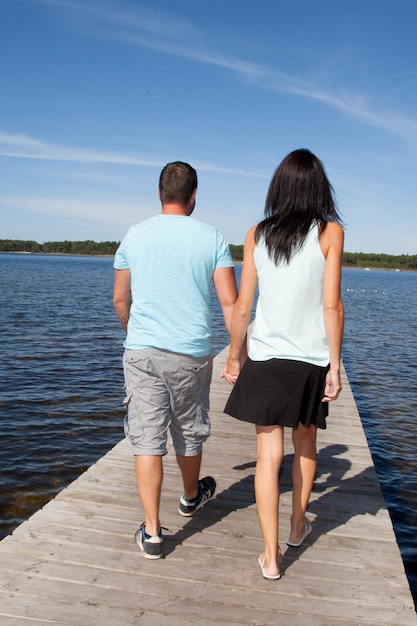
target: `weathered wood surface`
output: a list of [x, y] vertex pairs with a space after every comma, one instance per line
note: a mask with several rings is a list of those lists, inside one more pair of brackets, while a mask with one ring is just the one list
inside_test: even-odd
[[142, 518], [135, 482], [130, 445], [125, 439], [0, 544], [0, 625], [7, 626], [41, 623], [80, 626], [163, 625], [208, 625], [217, 624], [305, 626], [397, 625], [417, 624], [416, 614], [388, 512], [385, 507], [366, 440], [347, 379], [341, 396], [332, 406], [328, 430], [319, 432], [319, 467], [309, 512], [314, 529], [301, 548], [286, 548], [285, 539], [288, 533], [291, 498], [290, 472], [292, 448], [288, 432], [286, 436], [286, 455], [281, 478], [280, 541], [284, 553], [283, 576], [279, 581], [264, 581], [256, 560], [262, 547], [253, 492], [256, 441], [253, 426], [239, 422], [221, 413], [230, 389], [218, 376], [224, 361], [225, 351], [216, 358], [211, 397], [212, 436], [204, 448], [203, 474], [212, 474], [218, 482], [217, 496], [191, 519], [183, 518], [176, 512], [182, 485], [172, 449], [166, 458], [162, 506], [162, 523], [172, 531], [165, 533], [165, 560], [145, 561], [132, 538]]

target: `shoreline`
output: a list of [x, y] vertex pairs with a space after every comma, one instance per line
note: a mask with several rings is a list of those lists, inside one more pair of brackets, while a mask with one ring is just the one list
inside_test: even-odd
[[[76, 253], [54, 252], [41, 252], [19, 251], [4, 251], [0, 250], [0, 254], [42, 256], [61, 256], [84, 257], [113, 258], [115, 254], [88, 254]], [[390, 267], [368, 266], [362, 266], [342, 265], [342, 269], [349, 269], [367, 271], [378, 271], [407, 272], [417, 272], [417, 269]], [[244, 260], [238, 259], [233, 259], [234, 264], [242, 264]]]

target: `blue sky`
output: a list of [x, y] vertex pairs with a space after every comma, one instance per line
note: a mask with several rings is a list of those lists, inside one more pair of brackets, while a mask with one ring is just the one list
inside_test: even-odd
[[185, 160], [198, 170], [199, 184], [195, 217], [218, 227], [230, 243], [242, 244], [248, 228], [262, 219], [265, 196], [274, 169], [289, 151], [303, 147], [311, 149], [323, 162], [336, 193], [339, 209], [346, 226], [345, 250], [355, 252], [417, 254], [417, 2], [413, 0], [314, 0], [257, 0], [212, 0], [205, 2], [182, 0], [0, 0], [0, 239], [120, 241], [130, 225], [161, 211], [156, 192], [160, 170], [168, 161]]

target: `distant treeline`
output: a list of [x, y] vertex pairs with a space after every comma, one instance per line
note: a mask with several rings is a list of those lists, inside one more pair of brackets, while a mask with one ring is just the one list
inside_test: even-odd
[[[46, 242], [42, 245], [34, 241], [8, 240], [0, 240], [0, 252], [23, 252], [53, 254], [98, 255], [114, 255], [114, 254], [120, 242], [95, 242], [90, 240], [82, 241]], [[401, 255], [397, 256], [384, 254], [366, 253], [355, 253], [345, 252], [343, 255], [343, 264], [345, 267], [398, 269], [403, 270], [417, 270], [417, 255]], [[243, 260], [243, 245], [235, 245], [231, 244], [230, 247], [233, 259], [238, 262]]]
[[405, 270], [417, 270], [417, 255], [393, 255], [369, 253], [354, 253], [344, 252], [343, 257], [343, 265], [346, 267], [355, 267], [362, 268], [366, 267], [373, 268], [396, 269]]
[[[417, 270], [417, 255], [400, 255], [396, 256], [392, 255], [371, 253], [356, 253], [344, 252], [343, 257], [343, 266], [348, 267], [354, 267], [363, 268], [367, 267], [372, 268], [396, 269], [405, 270]], [[235, 261], [243, 261], [243, 245], [230, 245], [232, 255]]]
[[23, 252], [53, 254], [93, 255], [114, 255], [119, 243], [106, 241], [98, 243], [90, 240], [80, 241], [45, 242], [44, 244], [40, 244], [34, 241], [6, 240], [0, 240], [0, 252]]

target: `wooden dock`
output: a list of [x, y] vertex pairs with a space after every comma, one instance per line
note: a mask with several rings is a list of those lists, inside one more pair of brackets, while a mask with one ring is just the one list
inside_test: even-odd
[[189, 520], [176, 513], [182, 485], [172, 449], [166, 458], [162, 506], [162, 524], [171, 530], [165, 533], [165, 560], [150, 561], [143, 558], [132, 538], [142, 519], [136, 488], [130, 444], [124, 439], [67, 488], [0, 543], [0, 625], [7, 626], [50, 624], [88, 626], [165, 625], [278, 625], [286, 626], [417, 625], [417, 619], [403, 564], [349, 384], [344, 376], [344, 389], [339, 400], [332, 405], [328, 430], [319, 432], [319, 467], [309, 512], [314, 529], [301, 548], [286, 548], [285, 539], [288, 533], [291, 499], [290, 473], [292, 446], [286, 433], [286, 455], [281, 478], [280, 541], [284, 554], [283, 577], [278, 581], [264, 581], [256, 560], [262, 546], [253, 492], [256, 441], [253, 426], [239, 422], [221, 413], [231, 387], [218, 377], [225, 359], [225, 350], [216, 358], [211, 397], [212, 435], [204, 449], [203, 474], [212, 474], [218, 482], [217, 496]]

